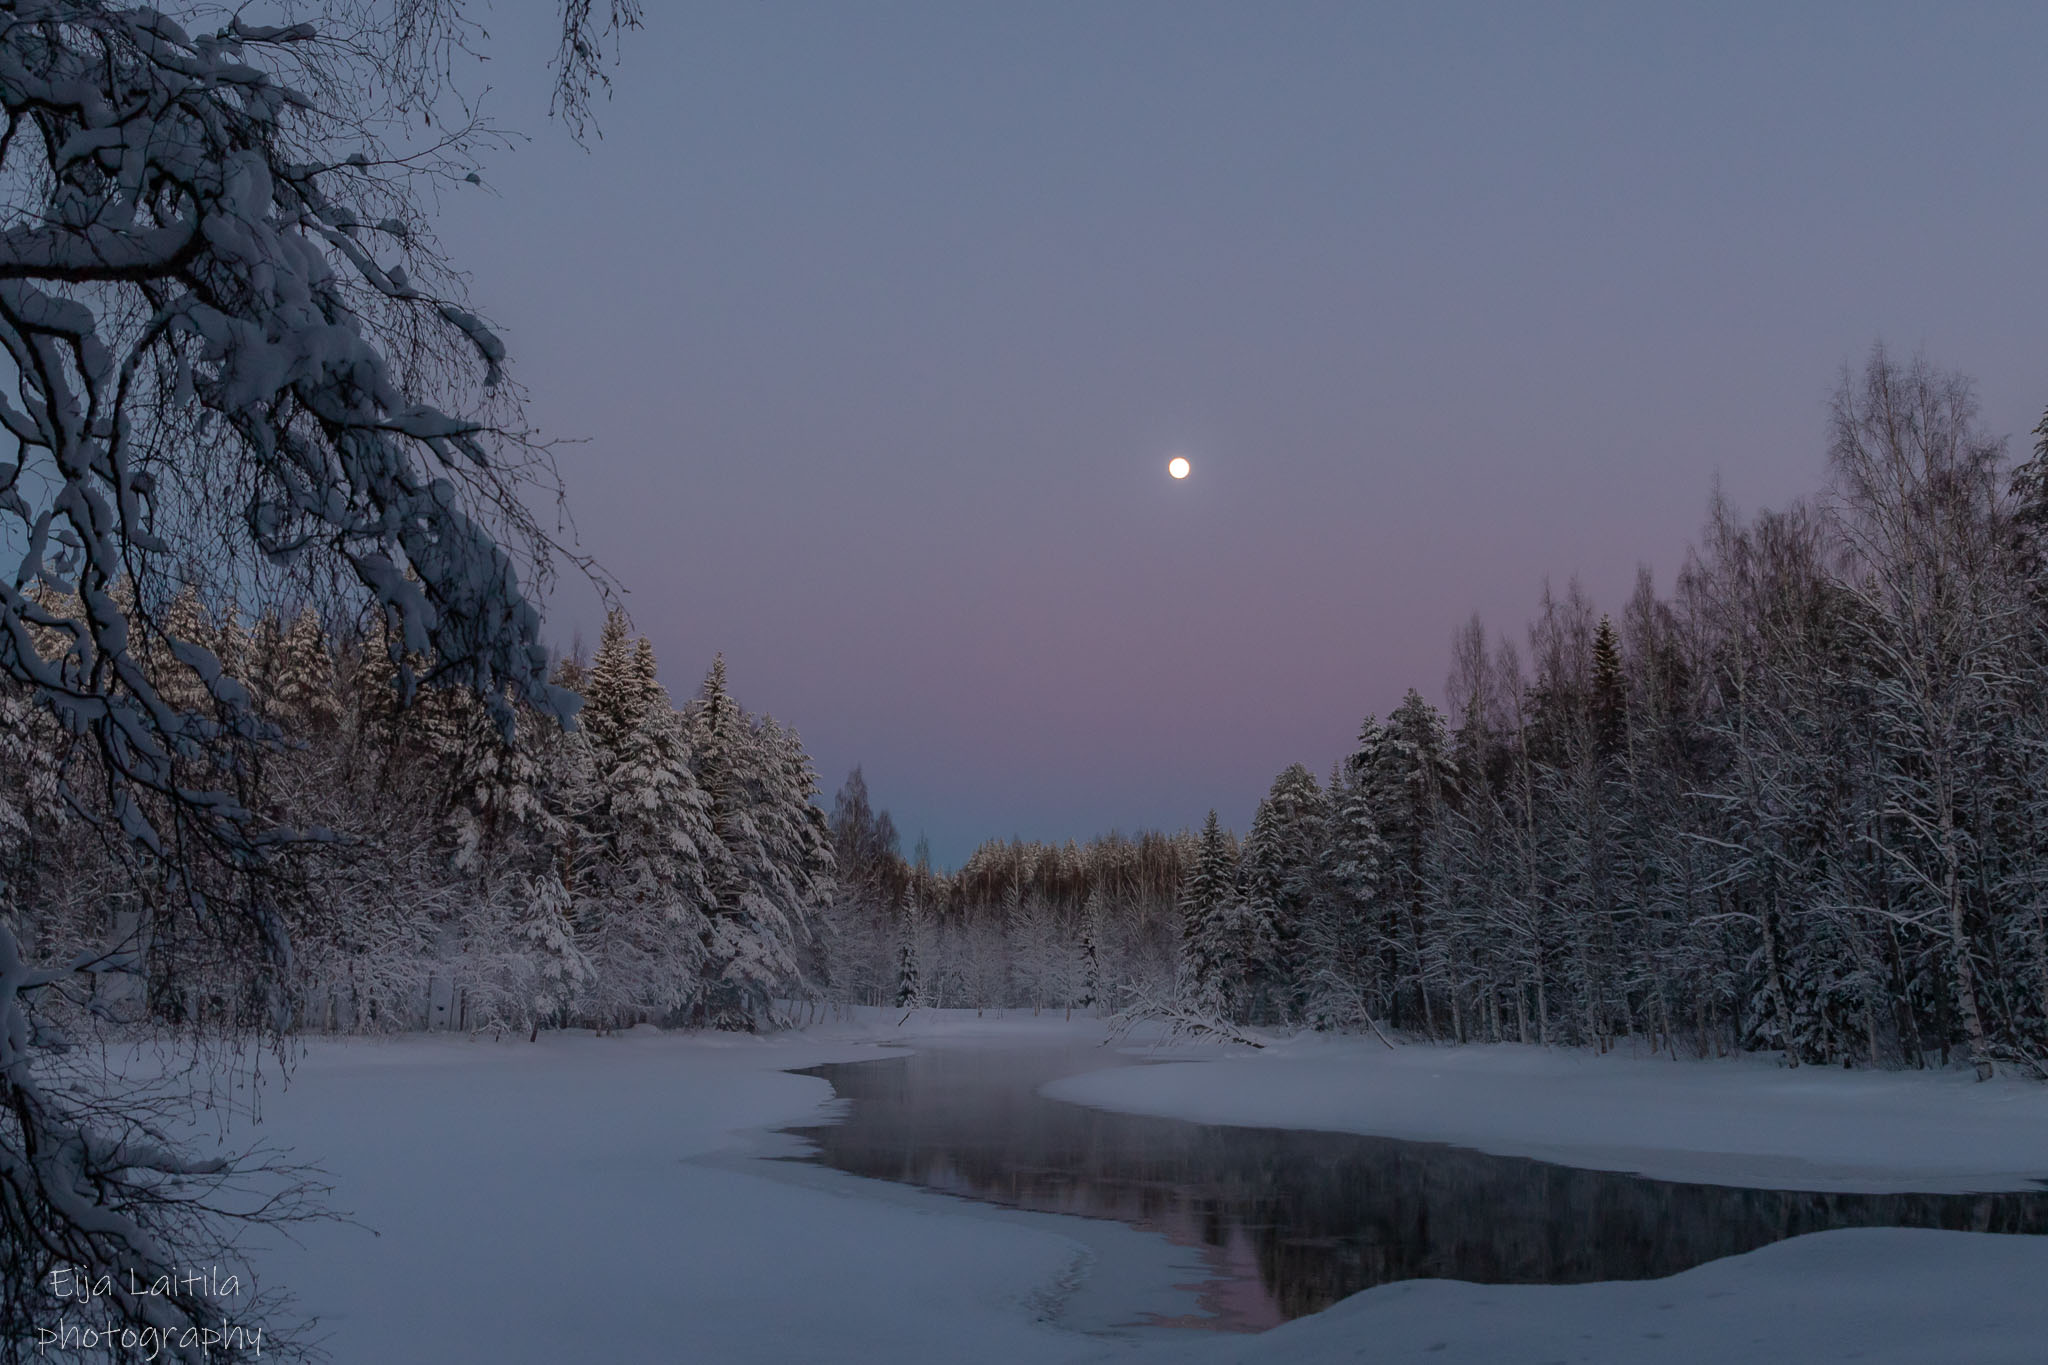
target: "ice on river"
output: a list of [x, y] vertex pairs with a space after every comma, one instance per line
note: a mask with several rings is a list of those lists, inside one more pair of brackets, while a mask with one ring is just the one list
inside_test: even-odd
[[[1381, 1362], [1712, 1361], [2040, 1362], [2048, 1331], [2048, 1239], [1898, 1230], [1832, 1232], [1794, 1239], [1661, 1280], [1554, 1287], [1415, 1281], [1381, 1287], [1262, 1335], [1086, 1335], [1061, 1324], [1057, 1309], [1098, 1267], [1103, 1242], [941, 1197], [844, 1178], [808, 1183], [753, 1173], [737, 1155], [775, 1142], [765, 1132], [829, 1113], [827, 1083], [787, 1069], [881, 1054], [881, 1043], [1072, 1043], [1101, 1034], [1099, 1022], [924, 1013], [900, 1025], [891, 1011], [767, 1039], [640, 1030], [624, 1036], [546, 1035], [538, 1042], [413, 1037], [313, 1043], [283, 1089], [272, 1082], [257, 1135], [323, 1164], [357, 1224], [314, 1224], [264, 1258], [268, 1279], [293, 1289], [335, 1360], [517, 1364], [570, 1360], [1026, 1364], [1101, 1361]], [[1570, 1076], [1585, 1070], [1586, 1125], [1627, 1121], [1611, 1145], [1724, 1158], [1795, 1158], [1824, 1173], [1837, 1135], [1857, 1166], [1949, 1172], [2026, 1169], [2027, 1129], [2048, 1136], [2038, 1091], [1914, 1076], [1807, 1076], [1762, 1066], [1582, 1059], [1517, 1049], [1414, 1049], [1380, 1071], [1429, 1078], [1446, 1114], [1500, 1113], [1485, 1135], [1496, 1149], [1553, 1156], [1567, 1146]], [[1375, 1074], [1343, 1046], [1309, 1045], [1241, 1058], [1118, 1070], [1118, 1079], [1174, 1075], [1173, 1087], [1117, 1100], [1191, 1118], [1359, 1126], [1329, 1107]], [[1804, 1145], [1749, 1140], [1759, 1131], [1794, 1131], [1799, 1113], [1833, 1114]], [[1889, 1144], [1853, 1133], [1855, 1113], [1902, 1128]], [[1814, 1109], [1786, 1098], [1807, 1091], [1838, 1097]], [[1473, 1141], [1473, 1129], [1425, 1134]]]

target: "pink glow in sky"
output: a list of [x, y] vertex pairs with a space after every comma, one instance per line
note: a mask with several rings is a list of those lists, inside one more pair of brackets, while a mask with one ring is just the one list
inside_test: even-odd
[[[1987, 422], [2023, 445], [2048, 396], [2048, 314], [2039, 226], [2048, 220], [2048, 119], [2038, 95], [2048, 9], [1847, 4], [1787, 7], [1208, 5], [1179, 1], [1104, 5], [651, 5], [587, 152], [545, 121], [545, 33], [507, 24], [490, 46], [497, 115], [535, 140], [490, 162], [489, 189], [450, 198], [442, 232], [507, 341], [544, 430], [588, 439], [562, 456], [584, 542], [633, 590], [628, 603], [679, 692], [723, 649], [739, 696], [801, 730], [831, 791], [856, 761], [910, 838], [927, 829], [943, 863], [990, 835], [1058, 838], [1197, 822], [1212, 804], [1240, 828], [1272, 775], [1294, 760], [1324, 771], [1368, 711], [1384, 714], [1410, 684], [1440, 696], [1451, 632], [1473, 610], [1518, 637], [1547, 575], [1615, 606], [1644, 562], [1668, 585], [1717, 475], [1739, 507], [1780, 502], [1820, 482], [1825, 400], [1840, 369], [1879, 339], [1979, 377]], [[571, 592], [556, 604], [557, 636], [595, 635], [594, 604]], [[1174, 453], [1195, 465], [1184, 484], [1162, 473]]]

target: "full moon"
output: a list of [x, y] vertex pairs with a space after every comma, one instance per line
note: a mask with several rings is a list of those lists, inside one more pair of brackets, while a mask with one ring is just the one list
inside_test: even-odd
[[1170, 475], [1177, 480], [1188, 478], [1191, 467], [1189, 461], [1184, 457], [1176, 456], [1169, 461], [1168, 468]]

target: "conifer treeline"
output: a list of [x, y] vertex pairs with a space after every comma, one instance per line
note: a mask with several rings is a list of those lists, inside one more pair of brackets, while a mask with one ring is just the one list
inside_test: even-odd
[[976, 1008], [1122, 1009], [1146, 984], [1171, 977], [1179, 937], [1177, 896], [1193, 843], [1185, 836], [1111, 834], [1080, 846], [1017, 841], [984, 843], [951, 875], [937, 872], [922, 844], [906, 862], [889, 812], [873, 810], [863, 774], [857, 768], [837, 795], [831, 821], [839, 883], [828, 914], [831, 998], [853, 1004]]
[[[579, 727], [569, 731], [536, 715], [521, 715], [513, 744], [468, 693], [422, 687], [409, 707], [398, 704], [397, 669], [380, 634], [329, 630], [309, 608], [291, 620], [212, 610], [189, 592], [170, 603], [171, 636], [211, 651], [227, 674], [246, 683], [288, 747], [255, 751], [235, 780], [249, 809], [341, 836], [290, 851], [264, 880], [290, 931], [300, 1025], [316, 1029], [377, 1030], [442, 1027], [622, 1026], [651, 1019], [754, 1028], [822, 972], [817, 916], [831, 889], [831, 852], [810, 763], [795, 732], [744, 711], [728, 692], [720, 658], [695, 696], [678, 709], [658, 681], [653, 649], [612, 612], [588, 667], [564, 661], [555, 680], [584, 695]], [[194, 957], [151, 912], [160, 886], [99, 835], [106, 813], [58, 800], [58, 773], [72, 793], [92, 791], [91, 758], [18, 696], [0, 694], [0, 849], [10, 916], [40, 959], [55, 960], [116, 934], [147, 964], [141, 994], [130, 977], [107, 980], [101, 1005], [167, 1020], [228, 1022], [258, 994], [230, 968]], [[171, 704], [202, 718], [212, 704], [194, 671], [164, 657], [157, 682]]]
[[1238, 1016], [1340, 1021], [1364, 1012], [1433, 1036], [1606, 1044], [1632, 1033], [1672, 1047], [1781, 1049], [1792, 1062], [1906, 1065], [1959, 1048], [1983, 1075], [2001, 1060], [2039, 1071], [2048, 1055], [2048, 595], [2041, 530], [2048, 522], [2048, 422], [2035, 460], [2008, 474], [2001, 443], [1983, 435], [1968, 381], [1879, 351], [1837, 393], [1831, 419], [1830, 490], [1822, 501], [1742, 520], [1720, 503], [1668, 600], [1642, 574], [1616, 625], [1576, 590], [1544, 598], [1527, 657], [1470, 623], [1455, 639], [1446, 720], [1412, 692], [1384, 725], [1370, 720], [1326, 788], [1299, 767], [1282, 774], [1260, 808], [1235, 875], [1237, 908], [1190, 898], [1192, 937], [1210, 936], [1235, 913], [1271, 951], [1234, 964], [1212, 987]]
[[[954, 879], [907, 872], [894, 911], [854, 936], [845, 981], [873, 997], [891, 977], [881, 945], [894, 929], [899, 996], [973, 1005], [1115, 1002], [1171, 982], [1183, 1001], [1239, 1021], [1353, 1028], [1373, 1021], [1430, 1037], [1608, 1045], [1628, 1034], [1677, 1050], [1781, 1049], [1793, 1063], [1912, 1065], [1958, 1053], [1985, 1075], [2000, 1061], [2041, 1072], [2048, 1057], [2048, 418], [2033, 459], [2008, 471], [2001, 443], [1981, 432], [1969, 381], [1877, 352], [1838, 392], [1832, 411], [1827, 495], [1745, 520], [1716, 499], [1705, 536], [1663, 598], [1645, 572], [1618, 616], [1599, 615], [1575, 584], [1560, 597], [1546, 590], [1525, 652], [1473, 621], [1456, 634], [1444, 716], [1412, 690], [1384, 722], [1369, 718], [1326, 782], [1298, 764], [1276, 778], [1240, 848], [1213, 820], [1199, 837], [1153, 838], [1153, 869], [1183, 873], [1173, 916], [1157, 883], [1131, 893], [1095, 869], [1133, 846], [985, 846]], [[835, 823], [843, 852], [858, 820], [843, 801]], [[1110, 965], [1103, 944], [1142, 945]], [[1007, 945], [1010, 969], [981, 962]]]

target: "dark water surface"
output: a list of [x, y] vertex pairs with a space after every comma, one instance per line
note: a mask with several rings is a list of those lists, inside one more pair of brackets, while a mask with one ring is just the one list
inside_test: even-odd
[[1661, 1277], [1798, 1234], [1844, 1227], [1895, 1226], [2005, 1233], [2048, 1233], [2048, 1192], [1970, 1195], [1805, 1193], [1661, 1181], [1433, 1144], [1332, 1133], [1217, 1126], [1104, 1111], [1041, 1097], [1035, 1089], [1051, 1080], [1133, 1061], [1102, 1049], [1009, 1051], [937, 1047], [888, 1059], [813, 1067], [845, 1103], [841, 1122], [787, 1130], [816, 1148], [806, 1159], [844, 1171], [1025, 1210], [1119, 1220], [1199, 1251], [1212, 1274], [1198, 1289], [1207, 1316], [1165, 1324], [1259, 1331], [1377, 1284], [1433, 1276], [1489, 1283], [1564, 1283]]

